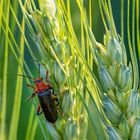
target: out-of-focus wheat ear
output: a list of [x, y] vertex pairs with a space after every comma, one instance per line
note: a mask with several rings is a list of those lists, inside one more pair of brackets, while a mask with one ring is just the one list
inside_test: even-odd
[[140, 136], [140, 119], [138, 118], [137, 118], [133, 128], [132, 127], [131, 140], [139, 140]]
[[[137, 31], [136, 29], [137, 40], [136, 38], [137, 42], [137, 45], [136, 45], [138, 49], [139, 59], [140, 61], [140, 26], [139, 28], [140, 24], [140, 20], [139, 22], [140, 16], [140, 12], [139, 14], [140, 10], [139, 7], [140, 1], [138, 0], [136, 0], [136, 27]], [[139, 63], [140, 63], [140, 62], [139, 61]]]
[[116, 80], [116, 84], [118, 84], [118, 86], [123, 92], [127, 93], [132, 87], [132, 74], [131, 67], [130, 66], [132, 65], [128, 66], [128, 67], [124, 65], [120, 65], [118, 72], [118, 74]]
[[114, 102], [107, 96], [104, 96], [103, 103], [103, 105], [104, 111], [107, 117], [112, 124], [116, 124], [116, 126], [119, 122], [122, 116], [122, 113], [118, 105]]
[[99, 70], [100, 81], [101, 79], [102, 86], [105, 92], [109, 92], [107, 91], [112, 90], [115, 88], [115, 84], [110, 74], [105, 66], [100, 66], [98, 72]]
[[130, 128], [129, 123], [126, 117], [124, 115], [121, 119], [120, 123], [119, 124], [119, 129], [122, 133], [122, 136], [124, 139], [128, 139], [130, 136]]
[[110, 126], [107, 127], [107, 132], [109, 135], [109, 139], [112, 140], [123, 140], [123, 137], [122, 137], [120, 132], [114, 128]]
[[[105, 134], [105, 129], [106, 129], [104, 125], [101, 123], [103, 123], [101, 117], [102, 117], [98, 109], [92, 96], [88, 90], [87, 92], [89, 95], [89, 100], [91, 103], [91, 109], [89, 109], [87, 104], [85, 100], [80, 94], [79, 92], [78, 94], [82, 101], [87, 113], [90, 124], [91, 123], [93, 131], [94, 130], [96, 137], [96, 138], [100, 140], [101, 139], [108, 139], [108, 137], [106, 133]], [[99, 121], [95, 121], [93, 116], [95, 115], [97, 118], [95, 118]]]

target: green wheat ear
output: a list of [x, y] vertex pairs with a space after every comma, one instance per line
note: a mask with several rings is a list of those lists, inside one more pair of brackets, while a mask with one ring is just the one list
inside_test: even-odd
[[[112, 9], [110, 0], [105, 1], [99, 0], [98, 2], [103, 23], [105, 29], [105, 33], [102, 37], [104, 42], [97, 42], [92, 30], [93, 18], [92, 8], [93, 4], [96, 5], [92, 0], [88, 0], [88, 6], [86, 7], [87, 2], [80, 0], [73, 1], [79, 14], [80, 38], [79, 40], [73, 24], [72, 2], [69, 0], [65, 1], [61, 0], [38, 0], [36, 4], [34, 0], [21, 2], [21, 0], [15, 2], [0, 0], [0, 49], [0, 73], [0, 139], [5, 140], [16, 140], [20, 139], [31, 140], [35, 139], [56, 140], [60, 139], [69, 140], [123, 140], [139, 140], [140, 134], [140, 90], [139, 69], [138, 62], [140, 58], [140, 44], [139, 21], [139, 0], [133, 0], [131, 5], [130, 0], [127, 1], [127, 11], [125, 11], [124, 4], [124, 0], [120, 0], [121, 8], [121, 35], [118, 35], [113, 17]], [[28, 104], [23, 103], [24, 97], [33, 92], [28, 90], [24, 87], [25, 83], [22, 77], [14, 77], [4, 76], [8, 73], [17, 73], [31, 75], [33, 78], [32, 66], [28, 68], [26, 57], [27, 50], [33, 60], [40, 60], [47, 65], [41, 67], [41, 72], [47, 69], [50, 74], [50, 80], [59, 99], [60, 105], [60, 109], [62, 109], [64, 116], [59, 114], [58, 121], [53, 125], [46, 121], [43, 116], [37, 118], [35, 115], [35, 109], [38, 105], [36, 100]], [[124, 12], [127, 12], [127, 24], [125, 26], [124, 18]], [[130, 8], [132, 8], [132, 20], [130, 23]], [[127, 44], [124, 43], [125, 36], [127, 36]], [[127, 33], [124, 32], [124, 26], [127, 27]], [[33, 82], [26, 79], [27, 84]], [[125, 50], [129, 50], [130, 58], [128, 58], [128, 52]], [[132, 23], [132, 29], [129, 28]], [[33, 45], [30, 43], [32, 39]], [[18, 64], [14, 66], [12, 63]]]

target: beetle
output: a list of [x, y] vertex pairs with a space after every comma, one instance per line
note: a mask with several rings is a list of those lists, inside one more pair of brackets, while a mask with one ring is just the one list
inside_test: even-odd
[[[39, 77], [35, 78], [34, 81], [35, 86], [34, 84], [34, 86], [27, 84], [27, 86], [33, 88], [34, 91], [31, 96], [26, 99], [26, 101], [30, 100], [31, 99], [37, 95], [39, 100], [39, 104], [40, 103], [37, 108], [36, 114], [39, 115], [43, 113], [44, 113], [46, 120], [50, 122], [51, 123], [55, 123], [58, 117], [58, 111], [57, 113], [59, 103], [58, 99], [54, 93], [54, 90], [52, 86], [49, 82], [48, 77], [48, 71], [46, 71], [46, 84], [42, 77], [41, 78], [39, 73]], [[42, 107], [42, 112], [41, 110]]]
[[[54, 93], [54, 90], [48, 79], [49, 79], [48, 72], [47, 70], [46, 73], [46, 83], [40, 75], [40, 64], [39, 61], [35, 60], [31, 60], [34, 61], [36, 61], [38, 64], [38, 72], [39, 76], [36, 78], [35, 78], [28, 76], [20, 74], [5, 74], [8, 75], [15, 75], [20, 76], [31, 79], [34, 81], [34, 85], [27, 84], [27, 86], [33, 89], [34, 91], [31, 96], [26, 99], [26, 101], [28, 101], [33, 98], [33, 97], [38, 96], [39, 101], [39, 105], [38, 105], [36, 113], [38, 115], [42, 115], [40, 114], [44, 113], [46, 120], [51, 123], [55, 123], [58, 117], [58, 112], [59, 110], [62, 114], [63, 116], [63, 113], [59, 107], [58, 108], [59, 102], [59, 101], [57, 97]], [[42, 112], [41, 110], [42, 108]]]

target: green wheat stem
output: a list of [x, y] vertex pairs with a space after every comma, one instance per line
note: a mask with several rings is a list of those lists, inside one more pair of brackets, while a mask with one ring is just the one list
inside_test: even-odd
[[35, 136], [38, 124], [38, 118], [36, 117], [33, 122], [32, 129], [30, 136], [30, 140], [34, 140], [35, 138]]
[[132, 7], [132, 39], [133, 49], [135, 61], [135, 68], [136, 72], [135, 70], [136, 76], [135, 75], [136, 80], [135, 78], [136, 82], [136, 87], [138, 90], [139, 78], [139, 70], [138, 63], [137, 59], [136, 52], [135, 37], [135, 16], [136, 18], [135, 12], [135, 8], [136, 0], [133, 0]]
[[[121, 16], [120, 14], [121, 18], [121, 45], [124, 51], [126, 57], [127, 53], [126, 55], [126, 49], [124, 43], [124, 0], [121, 0]], [[124, 61], [124, 60], [123, 58], [123, 63], [125, 64], [128, 63]], [[125, 58], [126, 60], [127, 62], [127, 58]]]
[[131, 40], [130, 33], [130, 17], [129, 19], [130, 15], [130, 0], [128, 0], [127, 11], [127, 29], [128, 43], [130, 53], [132, 64], [133, 69], [134, 73], [134, 77], [133, 88], [135, 90], [137, 90], [138, 86], [138, 80], [136, 80], [140, 77], [137, 77], [138, 73], [137, 74], [137, 69], [138, 65], [137, 67], [136, 62], [134, 54], [132, 48]]
[[0, 32], [1, 34], [1, 30], [2, 20], [2, 15], [3, 11], [2, 13], [3, 9], [3, 0], [1, 0], [0, 3]]
[[[16, 86], [16, 88], [14, 102], [12, 116], [10, 125], [9, 136], [9, 140], [13, 139], [16, 140], [17, 138], [18, 124], [20, 113], [21, 99], [22, 93], [22, 89], [23, 77], [17, 77], [17, 81], [16, 82], [18, 86]], [[22, 57], [24, 54], [24, 41], [23, 36], [21, 36], [20, 43], [20, 50]], [[25, 28], [24, 19], [23, 19], [21, 27], [23, 32], [24, 32]], [[21, 73], [22, 75], [22, 71], [19, 65], [18, 68], [18, 73]], [[20, 56], [19, 60], [21, 65], [22, 64], [23, 66], [23, 62]]]
[[139, 57], [139, 61], [140, 59], [140, 26], [139, 28], [140, 24], [140, 20], [139, 22], [140, 17], [138, 16], [140, 16], [139, 11], [140, 13], [139, 7], [140, 3], [139, 0], [136, 0], [136, 25], [137, 31], [136, 29], [137, 41], [137, 45]]
[[[84, 27], [83, 27], [83, 20], [81, 16], [81, 47], [82, 47], [82, 52], [85, 57], [85, 40], [84, 40]], [[82, 15], [81, 15], [82, 16]]]
[[90, 68], [91, 68], [90, 61], [89, 63], [90, 57], [90, 49], [88, 39], [87, 35], [86, 37], [86, 46], [85, 44], [86, 48], [87, 58], [87, 62]]
[[133, 0], [132, 7], [132, 44], [135, 60], [136, 58], [136, 51], [135, 46], [136, 48], [135, 43], [135, 0]]
[[108, 29], [105, 19], [103, 12], [103, 10], [102, 5], [100, 0], [98, 0], [100, 11], [102, 19], [105, 29], [105, 30], [107, 33]]
[[77, 49], [77, 45], [79, 49], [80, 47], [80, 46], [76, 36], [74, 30], [72, 26], [71, 18], [71, 14], [69, 12], [65, 12], [67, 11], [64, 5], [64, 2], [61, 0], [60, 0], [60, 4], [62, 11], [64, 15], [64, 19], [65, 19], [69, 34], [68, 33], [69, 37], [72, 36], [73, 38], [73, 40], [75, 44], [75, 45]]
[[71, 17], [70, 4], [70, 0], [68, 0], [67, 3], [67, 13], [68, 19], [71, 23], [72, 21], [71, 22]]
[[91, 30], [92, 28], [92, 0], [89, 0], [89, 23]]
[[[9, 27], [8, 26], [8, 31], [15, 46], [20, 56], [21, 57], [26, 69], [30, 76], [31, 74], [32, 76], [31, 72], [28, 67], [25, 61], [25, 60], [22, 55], [19, 48], [17, 43], [12, 32], [11, 31]], [[8, 38], [7, 38], [10, 45], [10, 47], [17, 61], [18, 63], [19, 61], [19, 60], [15, 50], [12, 45], [11, 40]], [[3, 19], [6, 25], [7, 25], [6, 20], [4, 14], [3, 15]], [[3, 31], [4, 30], [5, 30], [3, 26], [2, 24]], [[20, 64], [20, 63], [19, 62], [19, 64]], [[21, 67], [22, 69], [22, 66]]]
[[113, 32], [115, 37], [117, 38], [117, 33], [114, 21], [112, 9], [111, 4], [111, 0], [108, 0], [109, 9], [110, 17], [111, 20], [110, 23], [112, 27]]
[[[83, 5], [77, 0], [77, 3], [79, 7], [80, 11], [81, 12], [84, 25], [84, 27], [87, 37], [87, 39], [90, 40], [90, 36], [89, 38], [90, 35], [88, 34], [92, 32], [90, 27], [86, 26], [88, 25], [88, 22], [86, 14], [84, 11]], [[91, 46], [88, 48], [91, 48], [91, 50], [95, 51], [92, 49], [96, 47], [96, 43], [97, 43], [95, 38], [93, 34], [92, 37], [92, 41], [91, 39], [92, 45], [92, 46], [89, 45], [86, 47]], [[89, 42], [90, 42], [91, 41], [89, 41]], [[93, 56], [94, 56], [94, 55], [93, 54]], [[96, 60], [95, 59], [95, 61], [96, 61]]]
[[[93, 1], [89, 0], [89, 7], [88, 5], [89, 9], [89, 26], [92, 31], [92, 2]], [[91, 70], [93, 67], [93, 59], [92, 52], [90, 50], [90, 46], [89, 48], [89, 63]], [[89, 46], [90, 42], [87, 37], [87, 46]]]
[[[68, 0], [66, 5], [67, 11], [68, 20], [71, 22], [73, 21], [71, 21], [71, 17], [70, 4], [70, 0]], [[72, 110], [72, 118], [74, 119], [76, 115], [75, 110]], [[69, 87], [70, 91], [72, 88], [69, 80]], [[76, 100], [75, 98], [76, 102], [78, 101]], [[71, 97], [72, 99], [72, 94]], [[77, 63], [77, 65], [78, 65], [78, 64]], [[77, 69], [78, 69], [78, 68], [77, 67]]]
[[121, 33], [122, 43], [124, 40], [124, 0], [121, 0]]
[[[27, 16], [29, 16], [30, 18], [30, 16], [26, 10], [25, 9], [27, 6], [30, 10], [31, 12], [32, 10], [32, 9], [29, 2], [26, 0], [25, 1], [25, 6], [23, 6], [21, 1], [19, 1], [20, 6], [22, 10], [25, 20], [27, 23], [27, 25], [31, 31], [32, 33], [33, 31], [32, 27], [29, 21]], [[25, 13], [26, 13], [26, 14], [25, 15]]]
[[[92, 68], [92, 64], [90, 63], [92, 63], [91, 59], [92, 59], [89, 45], [88, 37], [84, 37], [87, 38], [85, 40], [86, 42], [85, 47], [86, 45], [85, 49], [87, 56], [87, 62], [90, 67], [91, 68]], [[91, 13], [90, 9], [91, 11], [91, 6], [92, 6], [91, 4], [90, 6], [91, 2], [90, 0], [89, 3], [89, 25], [92, 30], [92, 23], [91, 19], [92, 21], [91, 15], [92, 17]], [[81, 11], [82, 15], [81, 13], [81, 18], [83, 21], [84, 24], [83, 15], [83, 14]], [[83, 2], [81, 1], [79, 1], [80, 5], [84, 6], [83, 5]], [[83, 10], [84, 11], [85, 11], [84, 7]]]
[[[18, 57], [15, 51], [12, 46], [12, 44], [9, 38], [7, 36], [6, 38], [8, 41], [10, 49], [11, 49], [14, 56], [17, 61], [21, 67], [22, 70], [22, 65], [21, 65]], [[2, 28], [5, 35], [6, 35], [6, 32], [4, 27], [3, 26], [2, 24]], [[6, 72], [6, 74], [7, 74], [7, 73]]]
[[[19, 3], [22, 10], [24, 16], [27, 21], [28, 19], [26, 15], [28, 15], [30, 18], [30, 14], [28, 14], [27, 10], [26, 12], [26, 7], [29, 9], [30, 12], [33, 12], [32, 5], [31, 6], [31, 1], [29, 0], [30, 1], [26, 0], [26, 2], [25, 0], [26, 6], [25, 8], [23, 5], [21, 0], [19, 2]], [[30, 26], [31, 29], [33, 27], [30, 25], [30, 21], [29, 23], [28, 21], [29, 25], [28, 24], [26, 25]], [[26, 14], [25, 15], [25, 13], [26, 13]]]
[[30, 138], [32, 130], [32, 125], [33, 123], [35, 110], [33, 105], [32, 105], [29, 117], [28, 121], [28, 125], [26, 130], [25, 139], [26, 140], [30, 140]]
[[102, 0], [100, 0], [101, 2], [101, 4], [102, 6], [106, 17], [107, 23], [112, 35], [114, 35], [114, 32], [112, 28], [112, 23], [111, 25], [112, 21], [110, 24], [111, 19], [110, 18], [109, 10], [107, 4], [107, 2]]
[[[16, 15], [15, 14], [13, 9], [10, 3], [10, 9], [15, 19], [20, 31], [24, 38], [25, 42], [25, 44], [26, 44], [31, 55], [34, 60], [36, 58], [32, 51], [28, 42], [27, 39], [22, 31], [21, 27]], [[20, 1], [19, 0], [19, 2], [20, 2]]]
[[[6, 139], [6, 134], [5, 136], [6, 132], [6, 112], [7, 96], [7, 80], [8, 78], [4, 76], [6, 73], [7, 75], [8, 67], [8, 58], [7, 60], [8, 56], [8, 43], [5, 39], [5, 44], [4, 49], [5, 47], [4, 52], [4, 59], [3, 70], [3, 81], [2, 90], [3, 88], [2, 101], [1, 116], [1, 120], [0, 133], [0, 137], [4, 140]], [[6, 16], [7, 23], [9, 23], [9, 5], [10, 1], [9, 0], [5, 2], [7, 2], [7, 4], [5, 3], [7, 7]], [[6, 37], [8, 37], [8, 25], [6, 25]]]
[[[19, 13], [18, 6], [19, 8], [18, 3], [18, 2], [13, 1], [11, 2], [10, 2], [13, 8], [16, 15], [20, 14]], [[11, 26], [9, 26], [12, 33], [15, 33], [16, 31], [16, 22], [13, 20], [11, 20], [10, 25]]]
[[34, 0], [28, 0], [32, 2], [30, 2], [32, 5], [33, 10], [36, 10], [37, 9], [35, 4]]
[[[13, 47], [10, 39], [6, 37], [7, 41], [8, 39], [9, 46], [12, 51], [13, 54], [16, 60], [19, 64], [20, 67], [25, 75], [26, 75], [25, 71], [24, 71], [23, 67], [20, 62], [19, 59], [19, 58], [16, 53]], [[6, 32], [4, 27], [3, 26], [2, 24], [2, 28], [5, 35], [6, 35]], [[29, 84], [29, 80], [27, 79], [26, 80]], [[29, 72], [31, 73], [30, 70]], [[20, 57], [22, 57], [21, 55]], [[32, 77], [32, 74], [31, 75]]]

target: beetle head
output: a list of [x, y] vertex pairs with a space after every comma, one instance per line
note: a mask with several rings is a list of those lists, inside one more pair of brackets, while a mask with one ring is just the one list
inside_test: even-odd
[[35, 79], [34, 82], [34, 83], [38, 83], [43, 81], [43, 78], [41, 77], [39, 77]]

